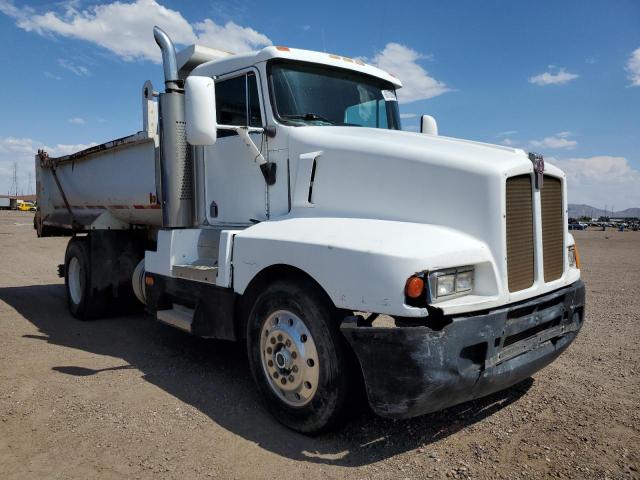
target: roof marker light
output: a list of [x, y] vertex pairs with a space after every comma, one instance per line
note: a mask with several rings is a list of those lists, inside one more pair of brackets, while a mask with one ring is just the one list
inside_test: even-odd
[[290, 48], [285, 46], [276, 46], [276, 49], [279, 51], [288, 51], [286, 52], [290, 51]]

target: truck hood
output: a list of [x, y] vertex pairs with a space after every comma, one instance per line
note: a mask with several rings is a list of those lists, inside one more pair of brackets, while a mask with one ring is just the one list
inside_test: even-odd
[[305, 146], [333, 151], [337, 149], [346, 152], [386, 157], [388, 167], [399, 160], [437, 165], [445, 164], [450, 168], [479, 171], [508, 171], [513, 168], [518, 170], [523, 166], [531, 172], [531, 165], [525, 152], [520, 149], [442, 136], [437, 136], [397, 130], [351, 127], [308, 126], [290, 129], [290, 147], [294, 149]]
[[[289, 144], [289, 156], [291, 164], [292, 216], [310, 216], [369, 218], [438, 225], [464, 232], [486, 243], [497, 259], [505, 256], [505, 184], [508, 177], [533, 173], [533, 165], [523, 150], [445, 137], [400, 131], [352, 127], [309, 126], [290, 129]], [[545, 174], [563, 177], [562, 171], [547, 164]]]

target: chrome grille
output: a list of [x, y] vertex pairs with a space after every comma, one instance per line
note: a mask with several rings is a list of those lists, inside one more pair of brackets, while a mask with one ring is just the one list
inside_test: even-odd
[[546, 283], [557, 279], [561, 277], [564, 269], [563, 250], [563, 238], [564, 224], [563, 217], [562, 184], [560, 179], [545, 175], [541, 192], [542, 239], [543, 247], [543, 257], [544, 279]]
[[506, 183], [506, 233], [508, 285], [510, 293], [528, 288], [534, 283], [534, 258], [533, 201], [531, 176], [527, 174], [509, 178]]

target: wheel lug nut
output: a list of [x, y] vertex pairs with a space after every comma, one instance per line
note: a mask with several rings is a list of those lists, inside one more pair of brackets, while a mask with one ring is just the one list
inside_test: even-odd
[[288, 378], [289, 382], [293, 382], [294, 380], [294, 379], [293, 375], [289, 375]]
[[297, 357], [297, 353], [294, 351], [295, 352], [291, 352], [291, 357], [294, 359], [298, 358]]
[[273, 336], [270, 340], [270, 341], [271, 344], [275, 344], [276, 342], [276, 340]]
[[266, 351], [267, 351], [268, 354], [272, 354], [273, 351], [271, 347], [267, 347]]
[[291, 342], [290, 340], [286, 340], [285, 344], [288, 348], [289, 347], [291, 346]]
[[277, 336], [277, 340], [281, 342], [283, 340], [283, 336], [280, 334]]
[[271, 367], [273, 367], [273, 361], [271, 360], [268, 361], [268, 366]]
[[277, 379], [278, 377], [279, 379], [279, 374], [278, 372], [274, 372], [273, 375], [273, 377]]
[[287, 379], [283, 377], [282, 379], [281, 377], [281, 383], [282, 385], [286, 385], [287, 381]]
[[293, 372], [295, 373], [299, 372], [297, 371], [299, 370], [297, 365], [294, 365], [292, 369]]

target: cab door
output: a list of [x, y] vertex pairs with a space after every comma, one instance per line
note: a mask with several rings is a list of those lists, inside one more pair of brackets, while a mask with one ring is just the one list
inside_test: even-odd
[[[249, 225], [266, 218], [268, 207], [267, 185], [258, 164], [238, 134], [232, 131], [219, 129], [217, 142], [212, 146], [206, 147], [204, 152], [205, 188], [205, 203], [207, 222], [212, 225], [231, 225], [238, 226]], [[263, 127], [264, 112], [262, 98], [257, 77], [258, 73], [254, 68], [219, 77], [216, 81], [216, 104], [218, 124], [240, 126]], [[268, 161], [265, 135], [258, 133], [250, 133], [252, 139]]]

